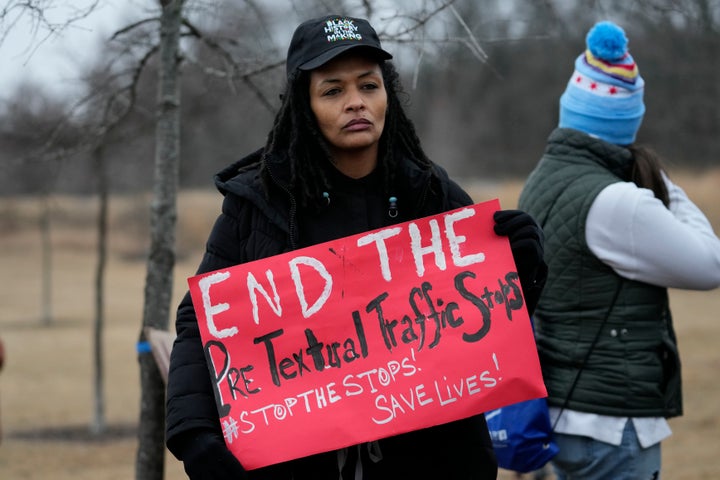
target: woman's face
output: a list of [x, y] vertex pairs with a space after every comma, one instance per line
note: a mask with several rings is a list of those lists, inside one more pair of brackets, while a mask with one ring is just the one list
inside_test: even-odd
[[321, 67], [312, 71], [310, 75], [310, 104], [322, 134], [329, 144], [335, 161], [357, 154], [361, 157], [367, 157], [366, 153], [374, 153], [376, 161], [378, 143], [384, 128], [387, 105], [387, 96], [379, 63], [367, 58], [353, 53], [339, 56]]

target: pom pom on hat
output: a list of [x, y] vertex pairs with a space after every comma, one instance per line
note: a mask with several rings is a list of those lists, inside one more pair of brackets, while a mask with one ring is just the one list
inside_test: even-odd
[[627, 53], [628, 40], [624, 32], [620, 27], [613, 23], [608, 21], [604, 21], [596, 24], [588, 33], [586, 37], [586, 43], [587, 47], [595, 57], [605, 61], [614, 61], [621, 60]]
[[588, 33], [586, 37], [587, 48], [584, 54], [584, 61], [578, 66], [576, 61], [576, 69], [583, 71], [591, 77], [599, 81], [608, 82], [627, 89], [635, 89], [639, 74], [636, 64], [628, 51], [628, 41], [624, 31], [617, 25], [607, 20], [596, 24]]
[[612, 22], [604, 21], [595, 24], [586, 35], [586, 50], [578, 56], [575, 62], [575, 70], [560, 100], [560, 127], [580, 130], [614, 144], [628, 145], [634, 142], [645, 111], [643, 100], [644, 82], [633, 59], [628, 50], [628, 40], [622, 28]]

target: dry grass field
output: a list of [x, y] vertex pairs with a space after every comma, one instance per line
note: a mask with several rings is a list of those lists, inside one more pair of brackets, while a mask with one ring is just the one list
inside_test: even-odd
[[[0, 424], [3, 432], [0, 447], [0, 479], [117, 480], [134, 478], [137, 423], [140, 397], [135, 345], [141, 325], [145, 272], [144, 257], [148, 236], [146, 224], [149, 197], [114, 197], [111, 202], [110, 255], [106, 277], [106, 324], [103, 336], [107, 432], [98, 436], [88, 433], [93, 413], [92, 324], [94, 312], [95, 234], [93, 225], [98, 202], [92, 197], [51, 197], [52, 227], [52, 319], [50, 325], [41, 326], [41, 255], [39, 229], [40, 205], [36, 198], [0, 198], [0, 270], [3, 276], [0, 291], [0, 338], [5, 345], [6, 359], [0, 375]], [[720, 291], [707, 292], [671, 291], [684, 368], [685, 416], [671, 421], [674, 434], [663, 445], [663, 479], [720, 479], [720, 384], [716, 376], [720, 368]], [[185, 290], [185, 279], [194, 272], [205, 239], [220, 204], [220, 196], [211, 192], [183, 192], [180, 198], [178, 236], [179, 261], [177, 265], [173, 308]], [[720, 169], [701, 174], [678, 174], [674, 176], [710, 217], [716, 231], [720, 231]], [[504, 208], [514, 207], [519, 189], [517, 181], [490, 185], [467, 185], [476, 201], [499, 197]], [[167, 454], [166, 479], [185, 479], [179, 463]], [[509, 472], [501, 472], [501, 479], [513, 478]]]

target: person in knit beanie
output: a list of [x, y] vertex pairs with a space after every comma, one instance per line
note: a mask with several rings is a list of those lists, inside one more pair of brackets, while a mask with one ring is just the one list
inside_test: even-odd
[[667, 289], [711, 290], [720, 286], [720, 241], [707, 218], [680, 187], [671, 181], [654, 152], [635, 143], [645, 112], [643, 98], [645, 83], [631, 54], [624, 30], [614, 22], [600, 21], [586, 35], [586, 50], [575, 59], [573, 72], [560, 99], [559, 126], [550, 133], [543, 157], [525, 181], [517, 206], [539, 220], [545, 237], [544, 258], [548, 266], [547, 282], [533, 315], [537, 346], [558, 453], [551, 461], [557, 480], [645, 480], [661, 478], [661, 442], [672, 433], [667, 419], [683, 415], [681, 365]]
[[634, 142], [645, 112], [643, 97], [645, 83], [633, 58], [628, 51], [628, 40], [623, 30], [612, 22], [604, 21], [596, 24], [588, 33], [586, 37], [587, 49], [576, 58], [574, 71], [560, 100], [560, 112], [559, 127], [564, 128], [573, 128], [618, 145], [630, 145]]

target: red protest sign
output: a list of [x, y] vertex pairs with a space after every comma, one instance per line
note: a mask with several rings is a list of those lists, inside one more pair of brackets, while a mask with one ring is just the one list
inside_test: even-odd
[[227, 445], [247, 470], [469, 417], [505, 405], [546, 395], [532, 332], [507, 238], [494, 235], [492, 215], [500, 207], [496, 200], [368, 232], [190, 278], [189, 283]]

